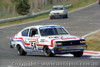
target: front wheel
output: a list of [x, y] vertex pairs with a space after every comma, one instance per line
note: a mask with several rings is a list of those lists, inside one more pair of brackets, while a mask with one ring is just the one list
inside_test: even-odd
[[83, 55], [83, 51], [81, 52], [77, 52], [73, 53], [74, 57], [81, 57]]
[[18, 55], [21, 56], [25, 56], [27, 54], [23, 49], [22, 47], [18, 45], [17, 47], [18, 51]]
[[66, 13], [65, 18], [68, 18], [68, 14], [67, 15]]
[[54, 55], [51, 51], [46, 45], [43, 50], [45, 56], [51, 57], [55, 56]]

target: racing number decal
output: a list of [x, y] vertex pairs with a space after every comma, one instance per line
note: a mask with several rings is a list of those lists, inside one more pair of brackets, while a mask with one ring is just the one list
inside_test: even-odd
[[36, 43], [34, 42], [29, 43], [31, 44], [33, 50], [36, 50]]

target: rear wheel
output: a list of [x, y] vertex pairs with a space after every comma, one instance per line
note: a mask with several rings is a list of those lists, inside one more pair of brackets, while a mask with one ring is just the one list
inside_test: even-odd
[[18, 51], [18, 55], [21, 56], [25, 56], [27, 54], [19, 44], [17, 47]]
[[51, 57], [55, 56], [54, 55], [51, 51], [46, 45], [43, 50], [45, 56]]
[[83, 51], [81, 52], [77, 52], [73, 53], [74, 57], [81, 57], [83, 55]]

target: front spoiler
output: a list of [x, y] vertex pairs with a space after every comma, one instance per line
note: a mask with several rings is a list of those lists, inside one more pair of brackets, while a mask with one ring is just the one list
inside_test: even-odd
[[[55, 47], [54, 49], [54, 53], [57, 54], [65, 54], [69, 53], [80, 52], [85, 51], [83, 50], [87, 48], [87, 46], [85, 45], [79, 45], [81, 46], [77, 45], [79, 46], [63, 46]], [[84, 47], [83, 48], [83, 46], [84, 46]]]
[[54, 51], [55, 54], [66, 54], [71, 53], [72, 54], [76, 52], [83, 52], [84, 50], [85, 49], [80, 49], [78, 50], [77, 48], [76, 50], [72, 50], [60, 51]]

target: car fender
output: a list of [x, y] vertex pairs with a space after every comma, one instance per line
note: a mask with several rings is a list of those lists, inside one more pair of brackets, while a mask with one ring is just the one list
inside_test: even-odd
[[16, 49], [19, 44], [25, 51], [25, 47], [22, 42], [17, 42], [15, 48], [16, 46]]

